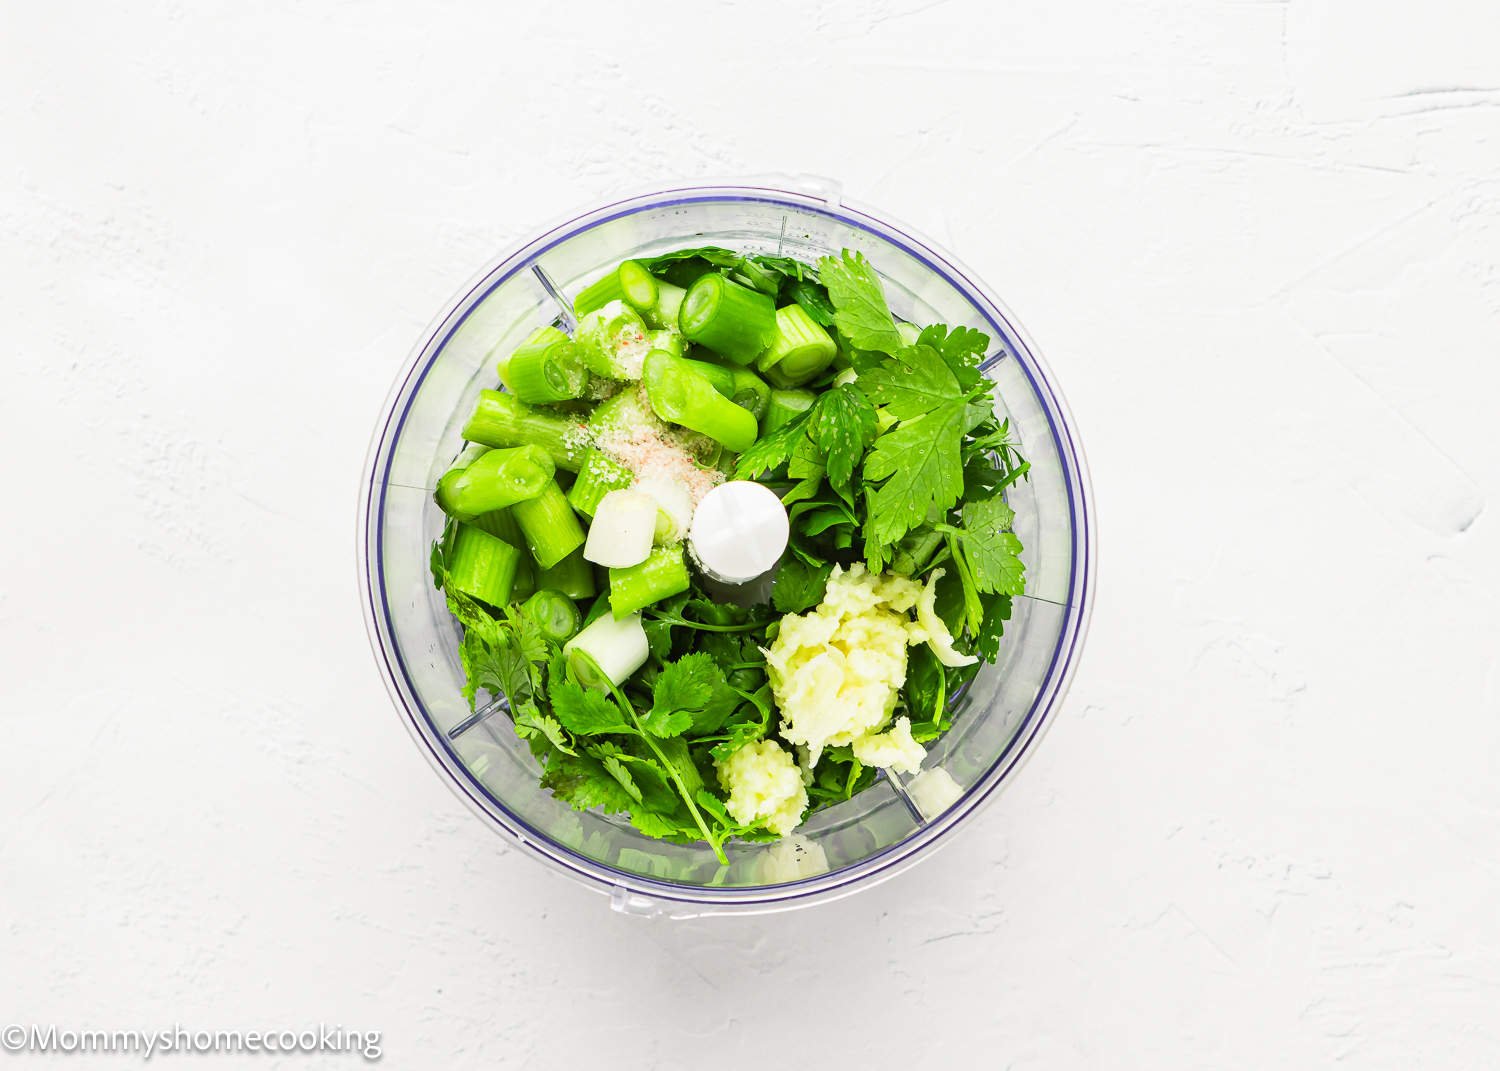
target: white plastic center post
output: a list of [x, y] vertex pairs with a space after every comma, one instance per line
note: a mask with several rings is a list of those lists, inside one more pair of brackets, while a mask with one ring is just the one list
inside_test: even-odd
[[730, 481], [715, 487], [704, 496], [694, 513], [689, 538], [692, 555], [700, 568], [711, 577], [728, 584], [745, 584], [765, 574], [775, 567], [788, 544], [789, 522], [786, 510], [778, 496], [764, 485], [751, 481]]

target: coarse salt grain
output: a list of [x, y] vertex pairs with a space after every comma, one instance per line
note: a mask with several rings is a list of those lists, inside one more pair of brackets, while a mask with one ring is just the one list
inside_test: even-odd
[[596, 437], [595, 446], [634, 474], [638, 480], [678, 484], [686, 489], [695, 508], [708, 492], [723, 481], [724, 475], [719, 471], [700, 467], [683, 448], [665, 439], [657, 429], [639, 426], [605, 431]]

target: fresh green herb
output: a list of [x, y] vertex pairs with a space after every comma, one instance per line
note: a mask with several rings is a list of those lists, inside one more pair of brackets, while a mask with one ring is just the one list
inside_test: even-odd
[[[627, 263], [578, 295], [578, 308], [637, 328], [590, 341], [594, 373], [616, 380], [640, 366], [645, 393], [627, 387], [608, 403], [613, 426], [573, 399], [577, 385], [543, 367], [531, 388], [532, 407], [493, 391], [483, 391], [464, 433], [476, 442], [444, 476], [449, 508], [462, 476], [489, 447], [542, 455], [564, 473], [582, 469], [567, 497], [553, 484], [509, 507], [514, 531], [488, 524], [498, 513], [474, 517], [473, 524], [521, 554], [508, 599], [502, 582], [478, 585], [464, 563], [458, 523], [449, 521], [429, 556], [431, 574], [463, 632], [458, 651], [471, 710], [482, 692], [504, 700], [516, 732], [539, 760], [542, 785], [570, 806], [622, 814], [646, 836], [710, 846], [722, 861], [728, 840], [774, 840], [766, 828], [735, 822], [712, 772], [740, 748], [776, 735], [778, 721], [764, 653], [779, 633], [781, 615], [806, 612], [823, 600], [833, 568], [862, 560], [872, 569], [937, 580], [936, 609], [961, 649], [995, 662], [1014, 598], [1024, 592], [1025, 568], [1006, 491], [1030, 472], [980, 370], [991, 339], [971, 327], [898, 323], [872, 264], [849, 249], [811, 265], [792, 258], [703, 246]], [[712, 452], [698, 457], [738, 479], [762, 479], [781, 493], [793, 531], [766, 606], [738, 607], [705, 590], [695, 573], [631, 592], [627, 569], [603, 577], [576, 549], [604, 491], [629, 485], [634, 474], [579, 437], [588, 430], [667, 429], [683, 447], [702, 442], [709, 408], [724, 414]], [[618, 685], [572, 677], [562, 645], [574, 634], [573, 613], [587, 607], [586, 622], [640, 607], [646, 662]], [[920, 742], [949, 729], [952, 698], [978, 667], [944, 667], [925, 645], [912, 648], [898, 704]], [[827, 748], [806, 777], [811, 808], [835, 805], [865, 790], [877, 776], [845, 747]], [[746, 361], [774, 369], [800, 351], [783, 320], [823, 345], [776, 384], [743, 401], [723, 383], [748, 376]], [[714, 294], [743, 306], [738, 324], [714, 331]], [[520, 609], [538, 574], [556, 613]], [[681, 566], [681, 549], [670, 545], [651, 556]], [[570, 341], [548, 328], [540, 333], [563, 354]], [[686, 361], [684, 333], [700, 344]], [[683, 368], [704, 379], [684, 387]], [[502, 479], [496, 496], [517, 494]]]
[[819, 261], [819, 274], [835, 310], [834, 319], [840, 333], [857, 349], [895, 354], [902, 348], [902, 340], [888, 306], [879, 280], [863, 254], [846, 250], [839, 256], [826, 256]]

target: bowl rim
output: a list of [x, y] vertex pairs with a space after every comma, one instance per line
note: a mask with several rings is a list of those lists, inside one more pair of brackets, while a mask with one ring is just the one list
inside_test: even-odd
[[[959, 260], [914, 228], [841, 197], [837, 184], [782, 176], [775, 179], [682, 184], [641, 190], [560, 218], [530, 237], [512, 244], [474, 275], [425, 329], [389, 391], [363, 464], [356, 546], [362, 609], [374, 655], [394, 704], [419, 747], [450, 786], [497, 831], [552, 868], [612, 897], [615, 908], [643, 914], [753, 913], [838, 899], [893, 877], [952, 839], [947, 833], [976, 814], [1031, 755], [1072, 683], [1091, 619], [1097, 568], [1096, 522], [1087, 462], [1070, 412], [1034, 342], [1000, 300]], [[1064, 622], [1037, 695], [1000, 755], [948, 810], [904, 839], [849, 865], [779, 884], [721, 888], [687, 885], [632, 873], [591, 858], [551, 839], [508, 809], [466, 767], [423, 708], [395, 642], [382, 569], [384, 501], [394, 449], [417, 389], [452, 335], [489, 293], [529, 267], [547, 250], [593, 227], [642, 211], [703, 203], [739, 201], [771, 203], [824, 215], [893, 244], [964, 293], [1025, 374], [1040, 403], [1060, 459], [1072, 527], [1072, 551]], [[1003, 354], [984, 363], [988, 370]]]

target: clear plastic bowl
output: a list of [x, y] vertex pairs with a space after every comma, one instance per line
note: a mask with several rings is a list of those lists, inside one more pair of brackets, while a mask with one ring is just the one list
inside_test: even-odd
[[[1054, 715], [1078, 661], [1090, 611], [1094, 564], [1092, 508], [1085, 462], [1065, 406], [1036, 350], [996, 298], [953, 258], [906, 228], [842, 200], [836, 185], [822, 180], [780, 178], [766, 183], [668, 188], [602, 205], [560, 223], [510, 251], [482, 271], [435, 321], [401, 373], [380, 418], [367, 462], [358, 547], [368, 629], [379, 666], [402, 718], [443, 778], [497, 831], [527, 854], [603, 893], [619, 911], [674, 917], [770, 911], [834, 899], [889, 878], [945, 843], [1014, 772]], [[480, 390], [497, 385], [490, 350], [515, 345], [539, 325], [568, 321], [571, 295], [617, 261], [703, 243], [812, 259], [846, 247], [863, 250], [883, 278], [893, 311], [910, 320], [979, 327], [994, 339], [985, 365], [1031, 468], [1030, 480], [1010, 492], [1027, 567], [1028, 594], [1016, 601], [997, 665], [984, 668], [954, 704], [954, 728], [932, 745], [926, 767], [946, 769], [963, 793], [942, 808], [900, 776], [884, 777], [854, 799], [813, 815], [795, 839], [771, 846], [730, 845], [727, 868], [705, 847], [680, 846], [645, 838], [620, 819], [570, 809], [538, 786], [538, 767], [498, 703], [471, 714], [462, 698], [457, 629], [429, 578], [429, 549], [442, 524], [431, 489], [461, 446], [460, 429]]]

